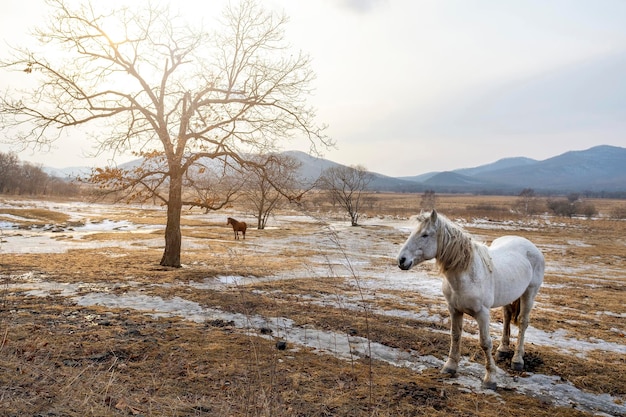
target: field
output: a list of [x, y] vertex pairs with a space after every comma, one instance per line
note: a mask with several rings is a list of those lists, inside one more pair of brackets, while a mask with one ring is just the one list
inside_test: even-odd
[[[626, 415], [626, 220], [614, 220], [607, 214], [626, 205], [625, 201], [593, 200], [600, 214], [594, 218], [522, 217], [509, 212], [515, 197], [438, 196], [437, 209], [485, 243], [505, 234], [519, 234], [532, 240], [546, 256], [546, 275], [527, 332], [524, 372], [513, 372], [506, 363], [499, 363], [497, 391], [482, 391], [483, 360], [474, 320], [466, 315], [462, 349], [463, 360], [455, 378], [439, 374], [449, 348], [449, 321], [438, 270], [431, 261], [407, 272], [396, 267], [395, 256], [415, 224], [410, 217], [419, 212], [419, 195], [375, 195], [370, 200], [358, 227], [353, 227], [341, 212], [321, 204], [283, 209], [271, 218], [265, 231], [249, 228], [245, 240], [235, 240], [225, 217], [256, 223], [241, 206], [206, 214], [197, 209], [183, 212], [183, 268], [160, 268], [165, 218], [164, 207], [33, 200], [16, 197], [0, 197], [0, 415], [5, 416], [497, 416], [551, 416]], [[495, 350], [501, 330], [501, 312], [493, 309], [491, 331]]]

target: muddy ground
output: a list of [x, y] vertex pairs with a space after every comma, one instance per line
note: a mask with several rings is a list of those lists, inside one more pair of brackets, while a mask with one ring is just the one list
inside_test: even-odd
[[[0, 415], [13, 416], [449, 416], [559, 416], [626, 415], [626, 342], [625, 337], [626, 223], [602, 214], [621, 202], [599, 202], [600, 215], [593, 219], [566, 219], [547, 216], [519, 217], [504, 209], [482, 212], [476, 209], [480, 197], [440, 197], [441, 210], [480, 240], [488, 242], [504, 234], [519, 234], [533, 240], [547, 256], [546, 282], [539, 294], [527, 338], [524, 372], [514, 372], [501, 362], [496, 392], [480, 389], [484, 358], [476, 340], [477, 328], [473, 319], [466, 317], [461, 366], [455, 379], [438, 373], [449, 349], [448, 314], [440, 289], [441, 279], [432, 262], [406, 273], [395, 266], [395, 256], [414, 224], [409, 218], [416, 196], [379, 196], [357, 228], [334, 211], [286, 208], [272, 218], [266, 230], [249, 229], [245, 240], [235, 241], [225, 219], [229, 215], [255, 224], [242, 208], [207, 214], [191, 210], [183, 216], [183, 268], [160, 268], [165, 212], [162, 207], [28, 200], [17, 198], [0, 198]], [[501, 313], [493, 310], [491, 332], [498, 346]], [[488, 197], [489, 207], [510, 206], [512, 199]]]

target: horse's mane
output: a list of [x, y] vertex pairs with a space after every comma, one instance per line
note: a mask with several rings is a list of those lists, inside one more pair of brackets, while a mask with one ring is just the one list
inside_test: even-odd
[[[436, 221], [440, 224], [437, 228], [437, 263], [442, 273], [451, 272], [462, 272], [468, 269], [473, 259], [474, 254], [478, 255], [490, 272], [493, 270], [492, 261], [486, 245], [480, 242], [475, 241], [466, 231], [442, 215], [438, 214]], [[426, 221], [430, 221], [429, 217]]]

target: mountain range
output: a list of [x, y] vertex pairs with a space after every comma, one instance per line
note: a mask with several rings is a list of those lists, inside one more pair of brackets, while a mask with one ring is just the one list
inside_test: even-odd
[[[548, 194], [556, 194], [577, 192], [598, 194], [607, 193], [626, 193], [626, 148], [603, 145], [580, 151], [570, 151], [545, 160], [536, 160], [524, 157], [505, 158], [485, 165], [442, 172], [431, 172], [419, 175], [396, 178], [373, 172], [369, 188], [374, 191], [419, 192], [430, 190], [442, 193], [511, 194], [516, 194], [528, 187], [539, 193]], [[291, 151], [287, 153], [301, 161], [301, 177], [306, 178], [315, 178], [326, 168], [341, 165], [331, 161], [313, 157], [305, 153]]]
[[426, 177], [406, 177], [402, 179], [418, 181], [436, 191], [447, 192], [502, 193], [502, 194], [517, 193], [526, 187], [542, 193], [591, 192], [595, 193], [610, 192], [626, 192], [626, 148], [604, 145], [581, 151], [570, 151], [554, 157], [539, 161], [522, 157], [501, 159], [493, 163], [473, 168], [458, 169], [454, 171], [434, 173]]
[[[369, 188], [373, 191], [408, 192], [420, 192], [431, 190], [441, 193], [508, 194], [517, 194], [525, 188], [532, 188], [535, 192], [544, 194], [583, 193], [599, 195], [609, 195], [626, 196], [626, 148], [606, 145], [601, 145], [585, 150], [568, 152], [543, 160], [536, 160], [524, 157], [505, 158], [488, 164], [470, 168], [462, 168], [451, 171], [425, 173], [420, 175], [404, 177], [392, 177], [373, 172]], [[327, 159], [315, 157], [303, 152], [295, 151], [283, 152], [301, 162], [299, 176], [312, 183], [325, 169], [342, 165]], [[49, 174], [60, 177], [77, 176], [91, 170], [83, 167], [76, 167], [57, 170], [43, 167]], [[140, 161], [132, 161], [124, 165], [135, 166]]]

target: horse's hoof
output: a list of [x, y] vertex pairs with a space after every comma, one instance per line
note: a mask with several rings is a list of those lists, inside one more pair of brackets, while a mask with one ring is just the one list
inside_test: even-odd
[[511, 351], [496, 351], [496, 361], [504, 361], [511, 358], [513, 356], [513, 352]]
[[440, 372], [443, 374], [447, 374], [451, 376], [455, 376], [457, 371], [456, 369], [447, 367], [443, 367]]
[[519, 372], [523, 371], [524, 367], [524, 363], [522, 362], [513, 362], [512, 361], [511, 366], [514, 371], [519, 371]]
[[497, 389], [497, 383], [495, 382], [487, 382], [483, 381], [482, 386], [483, 389], [496, 391]]

